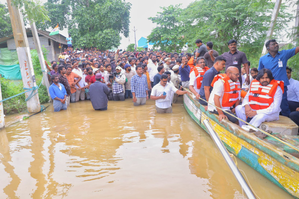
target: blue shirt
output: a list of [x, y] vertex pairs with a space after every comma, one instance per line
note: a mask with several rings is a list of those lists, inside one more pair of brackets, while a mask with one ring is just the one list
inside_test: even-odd
[[[289, 81], [287, 77], [286, 68], [288, 59], [295, 55], [295, 51], [296, 47], [295, 48], [287, 50], [283, 50], [278, 52], [275, 57], [272, 57], [269, 53], [261, 57], [259, 61], [259, 65], [258, 70], [260, 70], [264, 68], [271, 70], [275, 80], [283, 80], [285, 86], [289, 85]], [[282, 61], [283, 67], [279, 67], [278, 64], [279, 61]]]
[[154, 77], [154, 79], [153, 86], [154, 86], [159, 83], [162, 75], [161, 76], [158, 72]]
[[181, 81], [188, 81], [190, 80], [189, 76], [190, 72], [190, 66], [188, 65], [189, 66], [184, 66], [184, 68], [182, 68], [182, 64], [179, 68], [179, 73], [181, 76]]
[[220, 73], [213, 67], [215, 66], [211, 67], [209, 70], [208, 69], [205, 73], [203, 77], [202, 84], [200, 89], [199, 94], [201, 98], [205, 98], [204, 86], [210, 86], [210, 92], [212, 91], [212, 87], [211, 84], [215, 76], [216, 75]]
[[49, 88], [49, 92], [51, 97], [53, 100], [57, 97], [61, 99], [64, 99], [65, 95], [67, 95], [64, 85], [60, 83], [59, 84], [61, 87], [61, 91], [58, 86], [53, 83], [52, 84]]
[[141, 77], [138, 75], [134, 75], [131, 80], [131, 92], [134, 93], [137, 98], [146, 98], [146, 92], [148, 89], [147, 79], [146, 75], [143, 74]]
[[72, 44], [72, 39], [73, 38], [69, 37], [67, 39], [66, 37], [67, 43], [68, 44]]

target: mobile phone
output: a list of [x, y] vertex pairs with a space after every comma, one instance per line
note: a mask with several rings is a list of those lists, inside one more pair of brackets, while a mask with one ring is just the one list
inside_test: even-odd
[[166, 94], [166, 92], [163, 92], [164, 97]]

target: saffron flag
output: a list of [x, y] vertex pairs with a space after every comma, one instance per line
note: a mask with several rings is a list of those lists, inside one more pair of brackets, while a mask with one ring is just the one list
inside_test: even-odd
[[49, 35], [51, 35], [49, 36], [53, 35], [59, 34], [59, 26], [57, 23], [57, 26], [51, 31]]

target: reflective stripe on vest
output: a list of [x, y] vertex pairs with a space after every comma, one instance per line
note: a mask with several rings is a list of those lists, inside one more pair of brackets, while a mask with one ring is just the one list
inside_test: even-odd
[[222, 97], [222, 102], [221, 106], [224, 107], [232, 107], [240, 97], [240, 84], [239, 79], [237, 82], [233, 82], [226, 74], [218, 74], [220, 75], [216, 75], [213, 80], [211, 86], [213, 87], [216, 81], [217, 81], [220, 79], [223, 81], [224, 85], [224, 94]]
[[197, 89], [200, 89], [202, 83], [203, 77], [205, 73], [209, 68], [210, 67], [204, 67], [203, 69], [199, 67], [194, 67], [193, 70], [194, 71], [197, 83]]
[[252, 109], [257, 110], [265, 109], [269, 107], [273, 102], [274, 100], [274, 96], [277, 90], [278, 86], [282, 87], [283, 90], [283, 82], [281, 81], [272, 80], [267, 86], [262, 86], [259, 81], [255, 80], [253, 80], [250, 86], [248, 100], [249, 98], [249, 104]]

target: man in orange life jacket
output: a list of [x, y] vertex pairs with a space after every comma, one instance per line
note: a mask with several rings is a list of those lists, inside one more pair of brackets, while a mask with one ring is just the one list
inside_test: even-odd
[[[219, 115], [219, 120], [221, 121], [223, 119], [227, 119], [234, 123], [238, 123], [238, 119], [230, 115], [234, 113], [231, 112], [235, 112], [233, 106], [238, 106], [240, 102], [240, 94], [241, 86], [239, 81], [239, 77], [240, 73], [238, 68], [234, 66], [229, 66], [226, 71], [226, 74], [219, 74], [215, 76], [213, 81], [211, 85], [213, 88], [209, 99], [208, 110], [211, 112]], [[226, 110], [224, 111], [231, 113], [229, 114], [228, 114], [222, 111], [222, 110]]]
[[203, 77], [205, 73], [205, 72], [210, 68], [206, 66], [206, 64], [205, 60], [203, 57], [199, 57], [196, 61], [196, 66], [191, 71], [190, 75], [190, 79], [189, 88], [191, 92], [195, 95], [197, 100], [199, 100], [200, 96], [199, 93], [202, 83]]
[[[260, 127], [261, 123], [267, 121], [267, 122], [272, 121], [279, 120], [279, 114], [281, 110], [280, 105], [281, 104], [284, 85], [283, 81], [274, 80], [272, 73], [269, 69], [261, 69], [258, 73], [256, 79], [252, 81], [248, 92], [246, 96], [243, 101], [242, 105], [236, 106], [236, 113], [239, 118], [245, 121], [247, 117], [248, 118], [249, 123], [256, 127]], [[245, 122], [239, 121], [240, 126], [245, 129], [248, 130], [247, 126], [244, 125]]]

